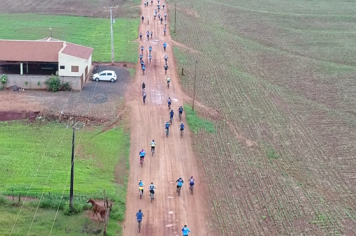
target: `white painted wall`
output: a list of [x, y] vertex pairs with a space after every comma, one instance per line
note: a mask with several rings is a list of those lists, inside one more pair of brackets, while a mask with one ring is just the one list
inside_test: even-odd
[[[88, 63], [88, 61], [80, 58], [75, 57], [61, 53], [59, 53], [59, 59], [58, 66], [59, 76], [81, 76], [83, 73]], [[71, 72], [71, 66], [79, 66], [79, 72]], [[60, 66], [65, 66], [65, 69], [60, 69]]]

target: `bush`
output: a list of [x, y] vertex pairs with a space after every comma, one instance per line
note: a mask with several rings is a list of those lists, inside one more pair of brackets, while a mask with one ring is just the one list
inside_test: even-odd
[[0, 195], [0, 205], [5, 205], [8, 201], [4, 196]]
[[50, 91], [54, 92], [61, 91], [70, 91], [71, 89], [71, 88], [68, 82], [62, 83], [61, 82], [59, 78], [59, 77], [52, 75], [52, 77], [50, 78], [44, 83], [48, 85], [48, 86], [47, 90]]
[[120, 221], [123, 221], [124, 219], [124, 208], [121, 208], [120, 210], [119, 206], [115, 205], [113, 205], [113, 206], [110, 213], [110, 218]]
[[69, 204], [66, 204], [64, 207], [64, 214], [67, 215], [72, 215], [77, 214], [83, 212], [84, 207], [83, 206], [82, 204], [78, 202], [74, 202], [73, 205], [73, 210], [72, 212], [69, 206]]
[[4, 86], [7, 81], [7, 75], [3, 74], [2, 76], [1, 74], [0, 81], [1, 79], [1, 84]]

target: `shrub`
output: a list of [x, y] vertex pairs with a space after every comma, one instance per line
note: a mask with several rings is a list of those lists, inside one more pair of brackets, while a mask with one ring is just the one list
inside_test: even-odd
[[4, 86], [6, 84], [7, 80], [7, 75], [3, 74], [3, 76], [2, 74], [0, 78], [1, 80], [1, 84]]
[[44, 83], [48, 85], [48, 86], [47, 90], [50, 91], [54, 92], [61, 91], [70, 91], [71, 89], [71, 88], [68, 82], [62, 83], [61, 82], [58, 76], [51, 75], [53, 76], [50, 78]]
[[7, 203], [8, 201], [4, 196], [0, 195], [0, 205], [3, 205]]
[[123, 221], [124, 219], [124, 210], [122, 207], [120, 210], [119, 206], [115, 205], [114, 205], [111, 210], [110, 214], [110, 218], [120, 221]]

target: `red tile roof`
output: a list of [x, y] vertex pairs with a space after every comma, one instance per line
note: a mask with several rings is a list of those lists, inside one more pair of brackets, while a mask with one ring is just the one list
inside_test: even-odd
[[40, 41], [22, 40], [0, 40], [0, 61], [21, 61], [44, 62], [58, 62], [58, 53], [63, 46], [63, 42]]
[[51, 39], [45, 39], [33, 41], [34, 40], [0, 40], [0, 61], [20, 61], [27, 62], [25, 61], [36, 62], [58, 62], [58, 54], [60, 51], [64, 54], [88, 60], [92, 54], [93, 48], [88, 47], [70, 43], [50, 38]]
[[68, 55], [88, 60], [92, 54], [93, 50], [93, 48], [91, 48], [75, 44], [70, 43], [66, 43], [66, 47], [63, 49], [62, 53]]

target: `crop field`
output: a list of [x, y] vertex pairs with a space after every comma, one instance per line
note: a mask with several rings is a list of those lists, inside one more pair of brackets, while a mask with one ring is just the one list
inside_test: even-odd
[[[33, 40], [37, 40], [51, 36], [50, 27], [52, 30], [52, 37], [58, 39], [94, 48], [93, 55], [93, 61], [98, 62], [111, 62], [111, 56], [110, 21], [105, 13], [105, 18], [95, 18], [71, 16], [39, 15], [31, 14], [0, 14], [0, 21], [7, 24], [0, 24], [0, 39], [11, 39], [20, 40], [24, 39]], [[137, 38], [137, 32], [139, 19], [117, 18], [115, 24], [113, 24], [115, 53], [115, 61], [136, 63], [137, 58], [137, 43], [133, 41]]]
[[[1, 130], [1, 148], [0, 153], [1, 157], [0, 176], [0, 194], [5, 195], [12, 195], [26, 197], [36, 197], [40, 202], [33, 207], [26, 205], [25, 207], [11, 208], [8, 214], [11, 219], [0, 218], [1, 232], [9, 232], [14, 225], [18, 235], [22, 235], [30, 229], [31, 222], [24, 219], [29, 218], [39, 221], [43, 221], [43, 227], [42, 232], [50, 230], [54, 223], [59, 235], [63, 235], [64, 227], [61, 222], [71, 218], [57, 220], [57, 216], [63, 216], [63, 212], [57, 213], [68, 205], [69, 183], [70, 179], [72, 130], [66, 128], [65, 124], [40, 124], [36, 123], [30, 124], [23, 124], [19, 122], [1, 122], [0, 126]], [[115, 209], [113, 213], [116, 220], [122, 220], [125, 209], [127, 176], [128, 168], [128, 135], [121, 126], [104, 132], [100, 127], [91, 127], [76, 131], [74, 190], [75, 202], [86, 208], [86, 200], [90, 197], [97, 199], [102, 199], [104, 189], [107, 197], [114, 202]], [[50, 208], [55, 210], [50, 213], [42, 211], [37, 213], [38, 208]], [[52, 206], [46, 206], [49, 199], [53, 200]], [[15, 220], [17, 216], [21, 216], [19, 221]], [[82, 219], [84, 226], [86, 221]], [[37, 223], [35, 229], [39, 229]], [[74, 230], [72, 236], [77, 231]]]
[[[214, 122], [215, 132], [210, 133], [202, 130], [196, 134], [194, 146], [203, 163], [210, 192], [210, 207], [214, 213], [211, 218], [211, 228], [223, 235], [356, 235], [356, 163], [355, 159], [356, 121], [354, 105], [356, 101], [356, 83], [354, 78], [356, 70], [356, 43], [354, 39], [356, 30], [356, 6], [353, 2], [344, 0], [338, 1], [263, 0], [219, 1], [211, 0], [193, 1], [184, 0], [180, 1], [169, 1], [170, 25], [173, 39], [178, 43], [174, 50], [179, 69], [183, 67], [185, 75], [180, 78], [187, 95], [192, 96], [195, 61], [197, 68], [196, 97], [206, 108], [217, 111], [218, 116], [211, 117], [207, 109], [201, 108], [197, 112]], [[174, 34], [174, 7], [177, 3], [177, 28]]]

